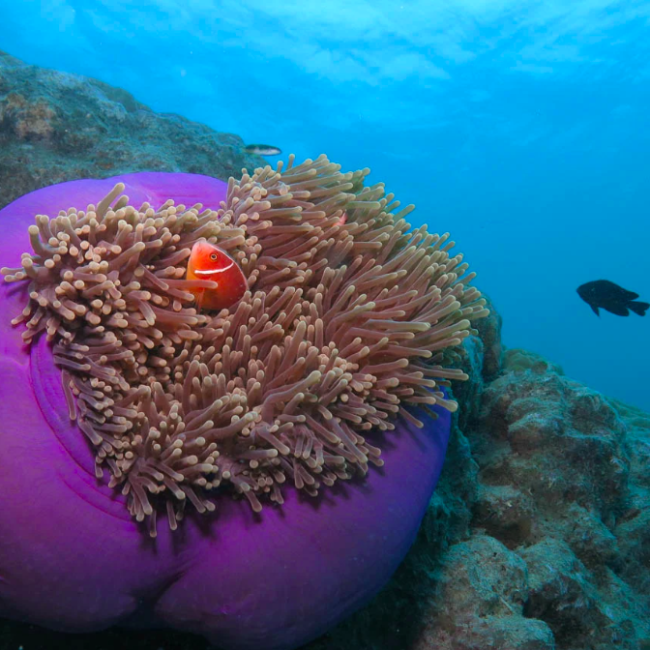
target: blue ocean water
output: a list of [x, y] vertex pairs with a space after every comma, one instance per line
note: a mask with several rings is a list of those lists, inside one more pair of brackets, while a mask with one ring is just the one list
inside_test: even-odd
[[650, 410], [647, 374], [650, 367], [650, 316], [622, 318], [604, 312], [598, 319], [575, 292], [580, 283], [607, 278], [650, 299], [649, 150], [650, 142], [650, 3], [642, 1], [490, 0], [411, 1], [277, 0], [20, 0], [0, 6], [3, 49], [27, 62], [94, 77], [126, 89], [157, 111], [176, 112], [220, 130], [238, 133], [248, 142], [267, 142], [303, 158], [324, 153], [347, 169], [371, 167], [373, 181], [383, 181], [405, 203], [415, 203], [414, 224], [428, 223], [433, 231], [450, 231], [478, 275], [477, 286], [488, 293], [503, 316], [505, 345], [535, 350], [562, 365], [568, 375], [614, 397]]

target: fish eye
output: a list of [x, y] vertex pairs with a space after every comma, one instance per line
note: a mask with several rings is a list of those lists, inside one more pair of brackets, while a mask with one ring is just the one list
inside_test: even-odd
[[213, 260], [217, 260], [217, 255], [216, 253], [212, 253], [210, 256], [210, 259]]

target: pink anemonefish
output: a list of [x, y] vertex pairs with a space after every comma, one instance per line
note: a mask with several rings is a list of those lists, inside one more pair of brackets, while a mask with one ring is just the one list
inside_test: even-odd
[[240, 300], [248, 288], [246, 277], [237, 263], [226, 253], [218, 247], [204, 240], [200, 240], [193, 245], [188, 263], [186, 280], [211, 280], [218, 284], [217, 289], [192, 289], [188, 290], [195, 296], [198, 309], [203, 309], [215, 311], [230, 307]]

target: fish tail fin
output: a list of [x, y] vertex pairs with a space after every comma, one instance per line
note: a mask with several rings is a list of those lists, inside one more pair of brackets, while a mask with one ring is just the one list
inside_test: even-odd
[[645, 316], [646, 311], [650, 307], [650, 303], [637, 301], [628, 303], [629, 309], [635, 313], [640, 316]]

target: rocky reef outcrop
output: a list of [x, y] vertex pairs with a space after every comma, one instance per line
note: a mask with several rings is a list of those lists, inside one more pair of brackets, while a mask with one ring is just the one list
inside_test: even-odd
[[155, 113], [127, 92], [97, 80], [28, 65], [0, 51], [0, 208], [22, 195], [47, 185], [82, 178], [105, 178], [119, 174], [146, 170], [205, 174], [224, 180], [241, 172], [242, 166], [252, 169], [266, 163], [262, 158], [247, 154], [242, 150], [244, 143], [239, 136], [220, 132], [177, 115]]
[[564, 376], [561, 367], [525, 350], [502, 350], [497, 314], [483, 325], [479, 336], [466, 343], [465, 365], [472, 379], [456, 393], [462, 404], [443, 474], [414, 547], [389, 586], [366, 610], [310, 646], [310, 650], [350, 650], [354, 648], [426, 650], [608, 650], [612, 648], [639, 650], [650, 648], [650, 475], [650, 415], [610, 399]]
[[[413, 548], [389, 585], [363, 610], [305, 650], [567, 650], [648, 650], [650, 639], [650, 415], [610, 399], [566, 377], [559, 366], [525, 350], [505, 350], [501, 342], [501, 320], [495, 311], [479, 325], [479, 334], [466, 341], [461, 361], [471, 381], [453, 387], [460, 404], [443, 474]], [[145, 169], [200, 172], [223, 178], [245, 166], [254, 167], [262, 161], [242, 155], [240, 138], [215, 132], [176, 116], [157, 116], [122, 91], [94, 81], [30, 67], [4, 55], [0, 57], [0, 205], [41, 186], [73, 178], [106, 176]], [[0, 622], [0, 648], [119, 648], [203, 650], [207, 642], [184, 634], [113, 630], [92, 635], [63, 635], [11, 622]]]

